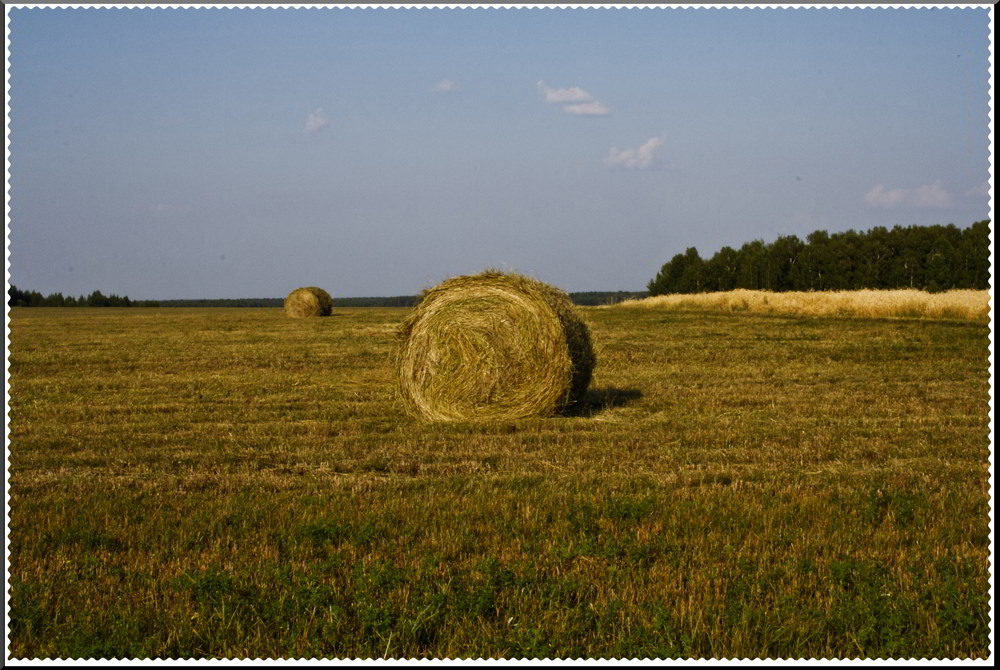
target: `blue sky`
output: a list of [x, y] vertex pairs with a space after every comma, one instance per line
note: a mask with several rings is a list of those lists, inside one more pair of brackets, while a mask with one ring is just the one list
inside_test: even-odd
[[707, 258], [721, 247], [780, 235], [912, 224], [968, 224], [988, 217], [988, 14], [986, 9], [241, 9], [123, 9], [10, 8], [10, 281], [24, 289], [79, 295], [97, 289], [138, 299], [281, 297], [300, 285], [320, 285], [336, 296], [412, 294], [452, 275], [499, 267], [521, 271], [568, 290], [642, 290], [664, 262], [693, 245]]

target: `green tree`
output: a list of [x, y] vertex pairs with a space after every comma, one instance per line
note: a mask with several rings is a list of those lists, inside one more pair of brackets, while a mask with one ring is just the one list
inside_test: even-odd
[[108, 298], [102, 294], [99, 290], [95, 290], [86, 300], [87, 306], [94, 307], [105, 307], [110, 306], [110, 302]]
[[13, 283], [8, 290], [8, 306], [13, 307], [25, 306], [28, 304], [28, 300], [27, 296], [24, 292], [19, 290]]
[[739, 257], [738, 252], [729, 246], [724, 246], [718, 252], [705, 262], [704, 269], [704, 278], [706, 290], [717, 291], [729, 291], [736, 287]]
[[43, 302], [44, 306], [61, 307], [65, 305], [65, 299], [63, 295], [59, 292], [48, 295]]
[[773, 270], [773, 281], [772, 290], [779, 291], [792, 290], [795, 275], [800, 256], [805, 246], [803, 242], [795, 235], [779, 236], [774, 242], [769, 245], [769, 253]]
[[990, 220], [981, 220], [961, 232], [961, 238], [957, 246], [962, 260], [961, 277], [961, 287], [980, 290], [988, 288], [990, 276], [989, 247]]
[[926, 266], [926, 272], [927, 290], [933, 292], [943, 291], [955, 288], [955, 267], [956, 253], [953, 246], [946, 236], [939, 235], [927, 257]]
[[775, 290], [842, 290], [908, 288], [946, 290], [950, 288], [988, 288], [990, 278], [989, 251], [990, 220], [983, 220], [963, 230], [953, 224], [886, 228], [876, 227], [867, 232], [848, 231], [831, 234], [822, 229], [810, 233], [804, 242], [794, 235], [779, 237], [769, 245], [760, 240], [745, 243], [737, 251], [727, 246], [704, 261], [693, 247], [673, 257], [649, 284], [650, 294], [689, 293], [711, 290], [727, 291], [736, 288]]
[[825, 264], [825, 271], [826, 277], [825, 288], [829, 290], [850, 290], [856, 287], [856, 269], [860, 264], [858, 240], [858, 236], [852, 229], [846, 232], [831, 235], [826, 247]]
[[874, 227], [862, 238], [859, 253], [858, 264], [855, 270], [855, 288], [874, 289], [880, 289], [889, 288], [891, 284], [888, 275], [889, 264], [893, 253], [888, 229], [882, 227]]
[[705, 283], [704, 270], [704, 262], [701, 258], [696, 248], [690, 247], [685, 252], [683, 256], [683, 266], [676, 284], [675, 292], [682, 293], [694, 293], [703, 292]]
[[755, 240], [742, 245], [738, 253], [739, 258], [737, 273], [736, 288], [758, 290], [764, 288], [764, 281], [767, 253], [763, 240]]
[[808, 253], [804, 254], [809, 270], [809, 290], [825, 290], [829, 288], [830, 278], [830, 236], [826, 230], [817, 230], [807, 236]]
[[659, 295], [677, 292], [677, 287], [684, 272], [686, 261], [685, 254], [677, 254], [667, 263], [663, 265], [660, 271], [648, 286], [649, 295]]

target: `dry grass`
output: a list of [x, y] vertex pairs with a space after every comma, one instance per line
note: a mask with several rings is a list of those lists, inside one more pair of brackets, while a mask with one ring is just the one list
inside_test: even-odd
[[587, 329], [565, 293], [541, 282], [512, 273], [487, 271], [480, 274], [451, 278], [425, 293], [420, 303], [400, 328], [400, 347], [397, 363], [398, 386], [409, 413], [432, 420], [513, 419], [557, 414], [582, 396], [589, 383], [595, 359]]
[[316, 316], [329, 316], [332, 312], [332, 298], [329, 293], [319, 287], [301, 287], [291, 292], [284, 301], [284, 309], [287, 315], [296, 318], [306, 318]]
[[281, 309], [99, 309], [14, 308], [10, 320], [9, 655], [15, 658], [796, 658], [983, 658], [991, 656], [989, 422], [989, 329], [984, 322], [951, 320], [839, 319], [689, 311], [582, 309], [601, 359], [581, 411], [570, 416], [498, 422], [415, 422], [400, 411], [393, 387], [394, 332], [410, 308], [344, 308], [331, 318], [290, 322]]
[[738, 289], [733, 291], [696, 294], [678, 294], [655, 296], [639, 300], [629, 300], [619, 303], [613, 307], [663, 308], [676, 310], [703, 309], [728, 312], [743, 312], [813, 316], [850, 316], [870, 318], [948, 318], [972, 320], [986, 320], [989, 314], [989, 295], [987, 291], [959, 290], [937, 293], [911, 289], [803, 292], [781, 292]]

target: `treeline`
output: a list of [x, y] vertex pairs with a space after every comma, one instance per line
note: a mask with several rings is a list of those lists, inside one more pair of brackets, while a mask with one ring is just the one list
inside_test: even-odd
[[[139, 301], [139, 306], [170, 307], [274, 307], [281, 308], [284, 304], [284, 298], [244, 298], [240, 299], [173, 299], [153, 301]], [[384, 307], [411, 306], [416, 305], [417, 296], [396, 296], [394, 297], [377, 297], [333, 298], [333, 307]]]
[[627, 300], [639, 299], [647, 297], [647, 292], [607, 291], [591, 291], [589, 292], [573, 292], [569, 293], [570, 298], [575, 304], [583, 306], [592, 306], [614, 304]]
[[[132, 301], [133, 306], [158, 307], [274, 307], [281, 308], [284, 302], [284, 298], [261, 298], [253, 299], [246, 298], [242, 299], [175, 299], [151, 301]], [[416, 305], [420, 296], [408, 295], [406, 296], [333, 298], [333, 307], [411, 307]], [[568, 293], [571, 299], [577, 305], [598, 305], [618, 303], [624, 300], [646, 297], [647, 292], [605, 291]]]
[[239, 299], [173, 299], [138, 301], [137, 306], [156, 307], [282, 307], [284, 299], [276, 298], [243, 298]]
[[[388, 297], [333, 298], [334, 307], [411, 307], [417, 305], [420, 296], [395, 296]], [[568, 294], [571, 300], [578, 305], [600, 305], [617, 303], [625, 300], [646, 297], [647, 292], [605, 291], [591, 291], [589, 292], [572, 292]]]
[[339, 307], [411, 307], [417, 304], [419, 299], [418, 296], [392, 296], [390, 297], [367, 297], [345, 298], [333, 298], [333, 304], [334, 308]]
[[945, 226], [876, 227], [866, 232], [849, 231], [831, 234], [823, 230], [813, 232], [803, 241], [794, 235], [778, 237], [774, 242], [751, 241], [736, 249], [724, 247], [708, 260], [702, 259], [694, 247], [674, 256], [648, 285], [650, 295], [727, 291], [740, 288], [756, 290], [789, 291], [917, 288], [933, 292], [955, 289], [987, 289], [989, 280], [989, 220], [982, 220], [963, 230], [952, 224]]
[[8, 290], [9, 299], [8, 304], [12, 307], [32, 307], [36, 306], [53, 307], [130, 307], [138, 304], [125, 296], [120, 296], [113, 294], [106, 296], [99, 291], [94, 291], [88, 296], [64, 296], [60, 293], [55, 293], [45, 296], [36, 291], [22, 291], [12, 284]]

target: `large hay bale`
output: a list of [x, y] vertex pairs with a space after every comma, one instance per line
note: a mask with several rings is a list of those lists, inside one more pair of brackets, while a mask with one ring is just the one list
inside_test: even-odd
[[451, 278], [424, 293], [419, 304], [401, 326], [396, 379], [408, 413], [433, 420], [497, 420], [556, 415], [584, 396], [596, 361], [588, 330], [567, 295], [559, 289], [517, 274], [488, 270], [480, 274]]
[[319, 287], [301, 287], [291, 292], [284, 301], [284, 310], [289, 317], [304, 318], [316, 316], [329, 316], [332, 312], [333, 300], [329, 293]]

